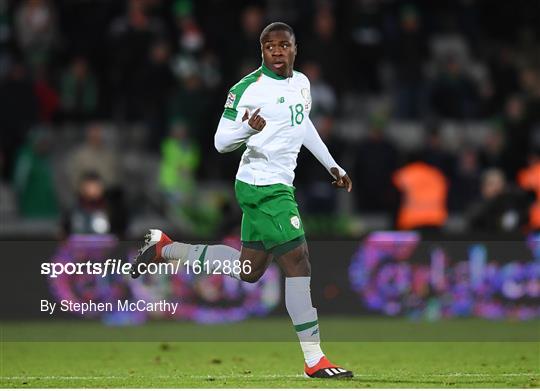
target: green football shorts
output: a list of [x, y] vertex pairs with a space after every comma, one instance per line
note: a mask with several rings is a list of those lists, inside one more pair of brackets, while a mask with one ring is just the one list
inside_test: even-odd
[[281, 184], [277, 184], [261, 186], [251, 185], [236, 179], [235, 186], [236, 198], [243, 212], [241, 231], [241, 239], [245, 247], [267, 250], [278, 256], [295, 248], [305, 241], [303, 228], [294, 194], [294, 187]]

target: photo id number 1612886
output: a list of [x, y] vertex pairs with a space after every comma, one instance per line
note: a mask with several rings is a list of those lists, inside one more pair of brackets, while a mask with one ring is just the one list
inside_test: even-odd
[[194, 261], [187, 260], [183, 262], [186, 267], [186, 274], [193, 274], [197, 275], [202, 274], [209, 274], [218, 275], [223, 274], [227, 275], [232, 274], [250, 274], [252, 269], [250, 260], [246, 260], [242, 261], [238, 260], [192, 260]]

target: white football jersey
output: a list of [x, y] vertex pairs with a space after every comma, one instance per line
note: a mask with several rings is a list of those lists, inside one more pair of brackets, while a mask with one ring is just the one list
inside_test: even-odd
[[[245, 143], [246, 149], [242, 156], [236, 178], [246, 183], [254, 185], [268, 185], [280, 183], [292, 186], [297, 157], [302, 145], [305, 145], [328, 170], [332, 167], [337, 167], [343, 176], [346, 172], [339, 167], [320, 138], [309, 117], [311, 106], [310, 83], [304, 74], [294, 71], [292, 77], [286, 78], [275, 74], [264, 65], [245, 77], [232, 87], [227, 97], [224, 111], [215, 136], [215, 145], [219, 152], [230, 152]], [[259, 115], [267, 121], [265, 127], [259, 132], [253, 129], [242, 119], [246, 111], [251, 114], [260, 108]]]

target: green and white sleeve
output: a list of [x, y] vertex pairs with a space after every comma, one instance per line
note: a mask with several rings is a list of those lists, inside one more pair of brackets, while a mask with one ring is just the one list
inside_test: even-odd
[[251, 96], [248, 90], [251, 85], [260, 79], [262, 72], [260, 68], [243, 78], [231, 88], [227, 96], [226, 102], [224, 106], [224, 111], [222, 117], [226, 118], [233, 121], [241, 121], [243, 114], [247, 108], [250, 112], [253, 108], [253, 96]]
[[256, 134], [258, 131], [250, 127], [246, 121], [242, 121], [242, 117], [247, 110], [249, 113], [253, 111], [257, 102], [253, 97], [248, 90], [251, 85], [260, 79], [261, 72], [260, 68], [239, 81], [236, 85], [232, 87], [228, 94], [226, 102], [224, 106], [224, 111], [219, 123], [215, 136], [215, 146], [219, 153], [231, 152], [238, 148], [252, 135]]

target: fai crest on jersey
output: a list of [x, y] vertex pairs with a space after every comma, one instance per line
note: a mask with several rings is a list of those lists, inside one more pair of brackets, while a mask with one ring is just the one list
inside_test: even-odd
[[301, 89], [301, 94], [304, 99], [305, 99], [306, 103], [310, 103], [311, 102], [311, 98], [309, 90], [310, 89], [304, 88]]
[[234, 107], [234, 103], [236, 99], [236, 95], [234, 93], [230, 92], [229, 93], [225, 104], [225, 108], [232, 108]]
[[311, 97], [309, 89], [305, 88], [302, 88], [301, 90], [301, 94], [305, 101], [305, 102], [304, 106], [306, 110], [308, 110], [311, 104]]
[[300, 227], [300, 220], [298, 216], [292, 216], [290, 219], [291, 224], [295, 229], [299, 229]]

